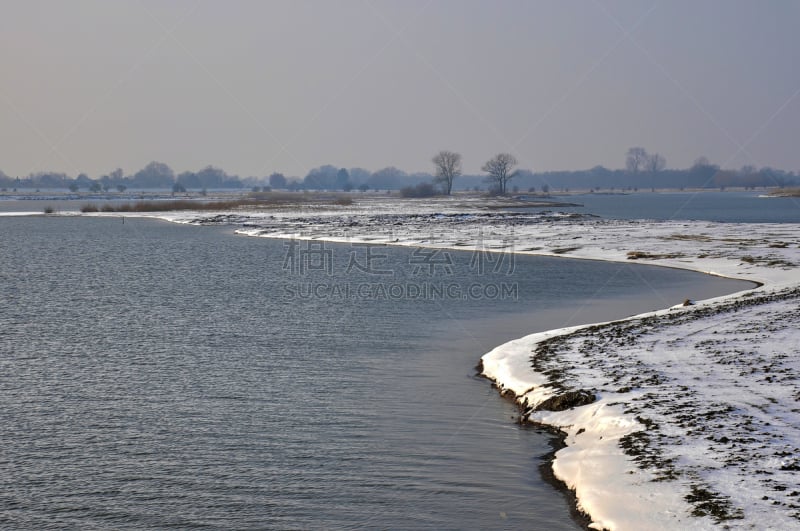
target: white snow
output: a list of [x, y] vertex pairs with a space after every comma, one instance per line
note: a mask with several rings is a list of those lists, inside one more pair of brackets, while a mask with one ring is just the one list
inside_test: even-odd
[[19, 212], [12, 211], [8, 212], [0, 212], [0, 217], [24, 217], [44, 215], [40, 210], [40, 212], [28, 211], [21, 211]]
[[[764, 284], [752, 290], [607, 323], [540, 332], [499, 346], [482, 357], [483, 371], [504, 392], [514, 393], [526, 419], [562, 429], [567, 446], [556, 453], [552, 470], [576, 495], [580, 508], [591, 517], [595, 529], [679, 529], [726, 528], [775, 529], [800, 528], [800, 355], [798, 328], [800, 324], [800, 224], [745, 224], [690, 221], [615, 221], [580, 218], [555, 213], [514, 215], [483, 210], [478, 203], [392, 200], [323, 211], [200, 214], [194, 213], [160, 214], [155, 217], [186, 223], [220, 222], [244, 225], [237, 233], [254, 236], [483, 250], [653, 264], [749, 280]], [[595, 402], [562, 411], [536, 410], [543, 401], [576, 389], [594, 393]]]
[[[484, 356], [484, 371], [504, 389], [515, 391], [528, 419], [563, 429], [568, 447], [558, 452], [553, 467], [555, 474], [576, 492], [581, 508], [591, 515], [598, 528], [619, 529], [714, 527], [714, 507], [688, 504], [685, 498], [698, 489], [715, 494], [714, 503], [729, 520], [723, 522], [733, 528], [783, 529], [800, 527], [799, 482], [795, 472], [800, 466], [800, 391], [797, 328], [800, 322], [800, 289], [742, 297], [639, 316], [614, 323], [573, 328], [533, 335], [499, 347]], [[532, 356], [548, 368], [561, 367], [565, 372], [557, 388], [591, 390], [599, 397], [595, 403], [564, 411], [536, 411], [531, 409], [557, 391], [552, 386], [534, 387], [543, 377], [530, 369]], [[637, 432], [646, 434], [642, 449], [644, 468], [619, 446], [623, 438]], [[549, 353], [537, 350], [547, 339], [562, 339]], [[517, 371], [506, 386], [504, 379], [509, 371]], [[707, 517], [690, 516], [692, 511], [705, 512]]]

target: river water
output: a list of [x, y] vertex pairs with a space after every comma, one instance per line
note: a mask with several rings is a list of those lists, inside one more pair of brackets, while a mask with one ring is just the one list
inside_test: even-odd
[[411, 249], [336, 245], [233, 236], [231, 228], [182, 226], [152, 220], [41, 216], [0, 218], [0, 526], [8, 528], [202, 528], [251, 529], [409, 528], [576, 529], [568, 498], [541, 477], [539, 467], [552, 449], [552, 434], [514, 424], [515, 408], [474, 371], [480, 356], [502, 342], [539, 330], [618, 317], [743, 289], [749, 284], [672, 269], [542, 257], [517, 257], [496, 271], [479, 270], [471, 252], [449, 252], [435, 256]]
[[556, 196], [556, 200], [582, 205], [575, 207], [557, 207], [559, 211], [591, 214], [610, 219], [687, 220], [746, 223], [800, 223], [800, 197], [767, 197], [764, 192], [750, 191], [704, 191], [698, 192], [662, 191], [658, 192], [591, 193]]

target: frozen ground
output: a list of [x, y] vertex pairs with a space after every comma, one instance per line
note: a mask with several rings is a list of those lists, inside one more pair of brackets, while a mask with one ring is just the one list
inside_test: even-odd
[[759, 288], [709, 301], [699, 301], [619, 321], [538, 333], [501, 345], [481, 358], [484, 372], [503, 393], [512, 393], [520, 405], [521, 419], [559, 428], [565, 435], [566, 447], [557, 452], [553, 465], [555, 475], [575, 492], [580, 507], [599, 529], [660, 529], [703, 528], [800, 529], [800, 359], [800, 351], [800, 225], [693, 222], [610, 221], [548, 212], [508, 213], [489, 211], [477, 202], [388, 202], [384, 205], [356, 206], [326, 211], [158, 215], [163, 218], [185, 223], [230, 223], [240, 226], [237, 232], [251, 236], [317, 239], [565, 256], [577, 258], [640, 262], [683, 268], [760, 282]]
[[497, 381], [501, 389], [515, 393], [524, 419], [557, 427], [566, 432], [566, 447], [557, 453], [553, 472], [576, 492], [581, 509], [590, 515], [598, 529], [650, 529], [711, 528], [721, 524], [734, 528], [773, 529], [800, 528], [800, 392], [797, 331], [800, 324], [800, 289], [762, 290], [741, 296], [599, 325], [534, 334], [498, 347], [483, 358], [485, 373]]

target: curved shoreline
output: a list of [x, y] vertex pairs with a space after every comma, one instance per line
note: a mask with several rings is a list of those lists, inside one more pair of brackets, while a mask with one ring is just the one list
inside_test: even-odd
[[[642, 517], [641, 513], [625, 523], [605, 514], [598, 519], [597, 514], [604, 512], [596, 507], [602, 500], [587, 500], [586, 488], [580, 489], [571, 479], [583, 475], [580, 468], [569, 473], [564, 473], [564, 449], [556, 451], [552, 466], [554, 477], [561, 481], [566, 489], [574, 492], [578, 510], [588, 515], [593, 522], [590, 527], [614, 529], [635, 528], [641, 525], [699, 525], [715, 527], [721, 522], [740, 516], [735, 510], [728, 511], [725, 499], [715, 505], [702, 501], [699, 507], [711, 507], [689, 514], [691, 506], [683, 492], [667, 492], [671, 489], [657, 489], [661, 498], [668, 498], [665, 520], [635, 520]], [[661, 260], [647, 261], [648, 265], [671, 267], [724, 277], [753, 282], [754, 287], [695, 303], [690, 309], [699, 309], [734, 300], [747, 294], [760, 293], [769, 294], [778, 291], [782, 285], [794, 285], [787, 279], [793, 276], [782, 271], [756, 266], [739, 275], [738, 262], [732, 265], [729, 258], [716, 258], [712, 267], [704, 267], [698, 262], [684, 263], [674, 260]], [[496, 372], [483, 371], [484, 375], [495, 382], [501, 392], [510, 390], [518, 396], [517, 401], [524, 408], [531, 408], [534, 401], [530, 400], [532, 390], [540, 390], [551, 383], [548, 379], [533, 378], [526, 381], [523, 389], [515, 389], [511, 383], [526, 371], [530, 371], [530, 354], [522, 354], [519, 365], [501, 375]], [[339, 238], [328, 235], [316, 235], [308, 238], [347, 243], [357, 241], [368, 243], [427, 247], [474, 251], [478, 248], [462, 242], [448, 244], [423, 242], [416, 239], [387, 241], [386, 239], [365, 241], [358, 237]], [[564, 431], [565, 450], [569, 450], [581, 428], [568, 432], [557, 418], [542, 417], [535, 421]], [[570, 335], [578, 331], [602, 325], [602, 322], [589, 325], [552, 330], [533, 336], [549, 339]], [[640, 319], [663, 316], [671, 312], [689, 311], [678, 307], [672, 307], [607, 323], [609, 325], [622, 322], [630, 322]], [[572, 254], [567, 257], [629, 263], [626, 255], [607, 256], [576, 256]], [[632, 418], [624, 433], [617, 434], [617, 441], [647, 428]], [[619, 469], [628, 466], [633, 460], [620, 452], [614, 466]], [[513, 250], [521, 254], [527, 254], [566, 257], [561, 253]], [[250, 234], [273, 237], [304, 237], [297, 234]], [[693, 484], [690, 492], [710, 492], [702, 485]], [[614, 414], [615, 422], [624, 421], [626, 415], [621, 412]], [[496, 349], [482, 357], [485, 362]], [[789, 253], [793, 259], [797, 252], [793, 250]], [[539, 397], [538, 404], [548, 397]], [[603, 405], [611, 405], [607, 399]], [[714, 517], [720, 517], [715, 524]], [[240, 229], [239, 233], [249, 233]], [[640, 484], [636, 490], [644, 488]], [[753, 263], [745, 261], [746, 266]], [[773, 248], [768, 242], [766, 247]], [[751, 278], [755, 272], [757, 278]], [[619, 448], [615, 441], [614, 448]]]
[[547, 432], [551, 451], [542, 456], [542, 461], [537, 467], [542, 480], [562, 495], [568, 503], [571, 520], [584, 529], [588, 529], [592, 521], [591, 517], [580, 509], [577, 496], [574, 489], [570, 489], [566, 483], [555, 475], [552, 466], [558, 452], [567, 447], [566, 438], [566, 433], [553, 426], [525, 421], [522, 419], [523, 409], [515, 396], [501, 391], [493, 380], [483, 374], [482, 359], [476, 367], [476, 376], [489, 382], [493, 388], [497, 390], [500, 397], [514, 404], [519, 412], [519, 416], [515, 421], [520, 425]]
[[[672, 234], [677, 228], [689, 230], [689, 236], [679, 234], [680, 246], [686, 253], [678, 257], [635, 262], [682, 269], [757, 283], [756, 287], [698, 302], [687, 308], [673, 307], [613, 321], [552, 330], [524, 337], [499, 346], [482, 357], [485, 376], [495, 381], [501, 392], [513, 392], [523, 408], [532, 408], [548, 398], [542, 390], [553, 382], [530, 369], [532, 347], [546, 340], [567, 338], [584, 330], [654, 318], [659, 319], [671, 313], [680, 314], [734, 301], [750, 294], [769, 296], [797, 285], [795, 266], [798, 257], [797, 244], [789, 245], [780, 238], [797, 230], [795, 225], [768, 226], [769, 231], [756, 224], [736, 224], [725, 227], [707, 222], [612, 222], [597, 224], [607, 233], [599, 249], [582, 250], [589, 239], [598, 235], [588, 235], [582, 225], [570, 227], [558, 226], [559, 236], [584, 244], [569, 249], [569, 254], [541, 248], [520, 250], [512, 249], [513, 253], [629, 263], [626, 252], [643, 250], [659, 256], [659, 242], [678, 238]], [[267, 228], [259, 227], [236, 230], [240, 234], [265, 237], [303, 239], [347, 243], [411, 246], [469, 251], [509, 252], [508, 248], [488, 249], [467, 238], [433, 241], [420, 237], [411, 229], [400, 238], [388, 237], [378, 231], [366, 229], [343, 235], [335, 233], [341, 228], [333, 218], [307, 224], [308, 233], [276, 230], [280, 221]], [[579, 507], [594, 518], [593, 528], [626, 529], [625, 524], [605, 515], [598, 520], [595, 515], [602, 512], [602, 499], [589, 495], [564, 476], [564, 457], [575, 443], [581, 429], [565, 429], [564, 414], [537, 414], [535, 422], [549, 425], [564, 432], [565, 449], [557, 451], [553, 463], [554, 475], [569, 489], [574, 491]], [[714, 513], [688, 515], [691, 506], [682, 494], [661, 488], [659, 494], [668, 498], [667, 519], [660, 524], [675, 525], [679, 522], [715, 527], [722, 521], [730, 522], [740, 519], [739, 513], [730, 511], [725, 520], [714, 522]], [[610, 419], [627, 425], [616, 437], [617, 441], [632, 434], [647, 431], [648, 427], [624, 414], [609, 397], [601, 397], [596, 403], [571, 409], [569, 426], [574, 427], [581, 410], [590, 409], [595, 416], [601, 409], [612, 410]], [[517, 354], [516, 364], [501, 371], [486, 370], [486, 360], [515, 344], [524, 350]], [[637, 472], [638, 490], [655, 485], [653, 475]], [[634, 462], [630, 457], [617, 452], [614, 465], [621, 471]], [[698, 242], [703, 244], [703, 253], [695, 259], [685, 260], [692, 248]], [[196, 218], [180, 220], [163, 216], [145, 216], [186, 223], [198, 222]], [[757, 237], [742, 239], [737, 232], [741, 229]], [[742, 254], [742, 250], [763, 253], [765, 258]], [[534, 242], [540, 234], [538, 230], [526, 235]], [[724, 233], [709, 236], [707, 230]], [[713, 256], [706, 259], [709, 245]], [[652, 231], [660, 231], [660, 236], [653, 237]], [[731, 252], [731, 241], [737, 248]], [[644, 523], [640, 520], [628, 526]]]

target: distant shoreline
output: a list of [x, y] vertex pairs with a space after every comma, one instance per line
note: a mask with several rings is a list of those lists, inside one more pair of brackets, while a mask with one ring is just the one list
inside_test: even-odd
[[800, 198], [800, 188], [796, 188], [794, 189], [778, 190], [770, 192], [767, 197], [783, 197], [783, 198], [787, 197]]
[[[249, 195], [250, 190], [240, 189], [211, 189], [204, 192], [199, 190], [190, 190], [186, 192], [173, 192], [168, 189], [130, 189], [123, 192], [110, 191], [106, 192], [71, 192], [67, 190], [45, 189], [21, 189], [0, 191], [0, 200], [72, 200], [81, 201], [150, 199], [154, 198], [175, 199], [212, 199], [216, 197], [229, 198]], [[577, 188], [566, 190], [551, 190], [545, 193], [539, 191], [529, 192], [521, 189], [515, 192], [508, 192], [507, 198], [522, 196], [559, 197], [590, 194], [599, 195], [641, 195], [667, 193], [727, 193], [752, 192], [777, 197], [797, 197], [800, 193], [799, 189], [773, 187], [753, 189], [742, 187], [710, 188], [659, 188], [651, 189], [642, 187], [636, 190], [617, 188]], [[302, 194], [346, 194], [353, 197], [390, 196], [400, 200], [399, 190], [369, 190], [364, 192], [335, 190], [305, 190], [292, 191], [275, 189], [274, 193]], [[493, 197], [485, 191], [454, 190], [451, 197]]]

